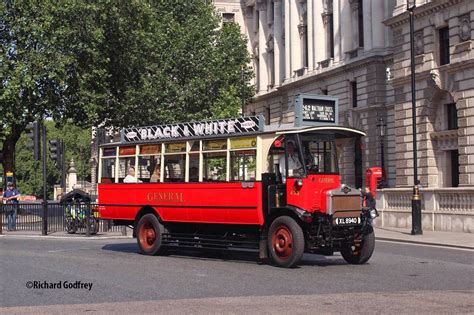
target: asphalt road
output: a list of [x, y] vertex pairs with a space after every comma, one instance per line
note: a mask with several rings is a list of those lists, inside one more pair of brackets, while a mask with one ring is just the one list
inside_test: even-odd
[[[283, 269], [257, 263], [257, 253], [214, 253], [188, 252], [162, 257], [153, 257], [138, 255], [135, 241], [131, 239], [103, 239], [99, 240], [8, 237], [0, 237], [0, 313], [20, 312], [31, 313], [61, 313], [67, 310], [73, 312], [86, 309], [91, 312], [98, 311], [121, 312], [131, 311], [152, 312], [156, 310], [182, 312], [191, 310], [204, 313], [231, 312], [235, 313], [256, 312], [292, 312], [311, 313], [316, 309], [323, 312], [404, 312], [413, 311], [474, 313], [474, 255], [473, 251], [377, 241], [374, 255], [368, 264], [356, 266], [346, 264], [339, 254], [329, 257], [314, 255], [305, 255], [301, 265], [294, 269]], [[28, 288], [27, 286], [51, 286], [60, 281], [62, 288]], [[81, 288], [63, 288], [72, 285]]]

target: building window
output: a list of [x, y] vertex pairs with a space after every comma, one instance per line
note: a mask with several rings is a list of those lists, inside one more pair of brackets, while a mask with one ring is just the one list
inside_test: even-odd
[[439, 49], [440, 61], [440, 65], [449, 64], [450, 62], [450, 55], [449, 50], [450, 46], [449, 39], [449, 29], [450, 28], [447, 27], [439, 29]]
[[223, 13], [222, 16], [223, 23], [231, 23], [235, 22], [235, 14], [233, 13]]
[[358, 33], [359, 47], [364, 47], [364, 36], [363, 17], [363, 2], [362, 0], [358, 0]]
[[451, 168], [451, 186], [454, 187], [458, 187], [459, 185], [459, 154], [458, 150], [452, 150], [448, 152], [450, 152]]
[[447, 109], [447, 120], [448, 130], [453, 130], [458, 129], [458, 120], [456, 104], [454, 103], [450, 104], [448, 104], [446, 105]]
[[351, 83], [350, 81], [351, 87], [352, 103], [352, 107], [355, 108], [357, 107], [357, 83], [356, 81], [352, 81]]
[[271, 112], [270, 107], [267, 107], [266, 110], [265, 119], [265, 123], [266, 125], [270, 125], [270, 116]]

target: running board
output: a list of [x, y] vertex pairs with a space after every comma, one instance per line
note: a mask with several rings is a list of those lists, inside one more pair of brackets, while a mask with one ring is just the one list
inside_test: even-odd
[[223, 250], [230, 249], [259, 249], [259, 240], [239, 240], [218, 235], [199, 235], [195, 234], [173, 233], [162, 233], [162, 245], [171, 248], [175, 247], [180, 248], [211, 249], [219, 249]]

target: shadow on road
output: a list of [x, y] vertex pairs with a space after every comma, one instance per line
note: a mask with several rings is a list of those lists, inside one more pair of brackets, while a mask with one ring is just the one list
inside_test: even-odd
[[137, 245], [134, 243], [121, 243], [117, 244], [108, 244], [103, 246], [102, 248], [103, 250], [119, 252], [128, 253], [137, 253]]
[[[260, 263], [258, 255], [258, 251], [249, 250], [245, 251], [233, 250], [215, 250], [215, 251], [199, 249], [183, 249], [179, 250], [175, 249], [170, 249], [166, 256], [186, 259], [201, 260], [208, 260], [231, 261], [237, 263], [243, 263], [256, 264]], [[322, 267], [342, 265], [348, 264], [341, 258], [337, 256], [329, 257], [313, 254], [305, 254], [298, 266], [313, 266]], [[126, 253], [132, 253], [139, 256], [137, 244], [131, 243], [121, 243], [119, 244], [107, 244], [102, 247], [102, 250]]]

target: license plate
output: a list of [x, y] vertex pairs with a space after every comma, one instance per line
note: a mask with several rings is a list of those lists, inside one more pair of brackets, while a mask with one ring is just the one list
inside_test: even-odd
[[360, 224], [361, 220], [360, 217], [339, 217], [334, 219], [334, 221], [336, 225], [347, 225], [356, 224]]

